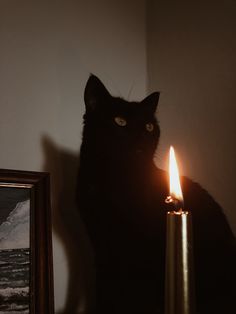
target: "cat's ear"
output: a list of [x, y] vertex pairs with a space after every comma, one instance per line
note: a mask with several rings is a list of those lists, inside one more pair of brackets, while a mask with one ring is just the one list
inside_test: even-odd
[[150, 113], [154, 115], [156, 111], [160, 95], [160, 93], [159, 92], [155, 92], [151, 94], [145, 98], [142, 102], [143, 106], [144, 104], [147, 110], [148, 109], [150, 112]]
[[86, 109], [87, 112], [91, 112], [95, 110], [100, 103], [105, 103], [110, 96], [109, 92], [107, 90], [101, 81], [94, 75], [90, 75], [86, 85], [84, 94], [84, 98]]

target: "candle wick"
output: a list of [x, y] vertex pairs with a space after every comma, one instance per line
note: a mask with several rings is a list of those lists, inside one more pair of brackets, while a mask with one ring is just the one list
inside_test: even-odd
[[170, 195], [165, 199], [165, 203], [168, 204], [172, 205], [173, 207], [173, 211], [177, 213], [182, 213], [184, 208], [184, 204], [183, 201], [180, 200]]

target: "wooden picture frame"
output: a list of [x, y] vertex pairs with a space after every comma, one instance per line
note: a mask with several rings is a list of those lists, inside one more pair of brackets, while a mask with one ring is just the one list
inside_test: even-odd
[[50, 203], [50, 177], [48, 173], [0, 169], [0, 313], [8, 313], [9, 309], [20, 314], [54, 314], [53, 280], [52, 253], [52, 233]]

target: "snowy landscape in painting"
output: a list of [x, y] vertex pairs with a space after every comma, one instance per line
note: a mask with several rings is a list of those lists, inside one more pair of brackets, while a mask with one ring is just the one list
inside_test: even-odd
[[29, 313], [29, 288], [30, 266], [30, 199], [17, 203], [13, 209], [9, 209], [8, 215], [5, 220], [1, 222], [0, 227], [0, 314], [11, 314], [24, 314]]

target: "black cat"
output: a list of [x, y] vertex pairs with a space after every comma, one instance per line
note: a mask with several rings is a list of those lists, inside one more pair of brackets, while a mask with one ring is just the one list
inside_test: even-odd
[[[86, 112], [84, 116], [83, 138], [80, 153], [80, 163], [78, 181], [78, 199], [79, 209], [88, 231], [94, 249], [96, 265], [96, 292], [97, 296], [96, 307], [96, 313], [103, 314], [149, 314], [164, 313], [165, 255], [166, 220], [166, 208], [165, 199], [168, 194], [167, 174], [154, 165], [153, 158], [160, 136], [160, 130], [155, 115], [159, 94], [155, 92], [140, 102], [128, 102], [120, 98], [112, 97], [98, 78], [93, 75], [88, 80], [85, 90], [85, 98]], [[191, 209], [193, 220], [194, 255], [196, 297], [197, 313], [222, 313], [229, 314], [236, 313], [236, 249], [235, 238], [220, 207], [207, 192], [198, 185], [187, 178], [182, 177], [182, 186], [186, 209]]]

